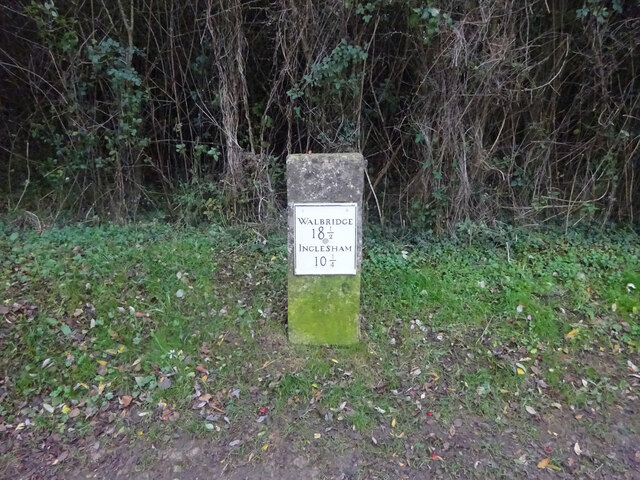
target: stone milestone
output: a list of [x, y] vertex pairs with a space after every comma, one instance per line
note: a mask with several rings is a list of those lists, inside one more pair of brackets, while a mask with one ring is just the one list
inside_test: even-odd
[[293, 343], [327, 345], [347, 345], [359, 342], [360, 273], [362, 254], [362, 202], [365, 161], [360, 154], [347, 153], [343, 154], [304, 154], [290, 155], [287, 159], [288, 239], [289, 266], [288, 279], [288, 316], [289, 338]]

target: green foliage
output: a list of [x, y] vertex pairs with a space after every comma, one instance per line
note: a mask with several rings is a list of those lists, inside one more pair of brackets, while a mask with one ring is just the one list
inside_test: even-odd
[[[623, 287], [639, 280], [636, 272], [640, 270], [634, 248], [627, 250], [627, 236], [623, 233], [604, 249], [598, 241], [574, 236], [566, 247], [560, 241], [521, 232], [497, 231], [482, 226], [462, 225], [460, 240], [454, 243], [431, 239], [428, 244], [408, 251], [399, 246], [393, 252], [386, 246], [370, 246], [364, 269], [370, 273], [363, 277], [365, 301], [375, 312], [387, 311], [391, 317], [417, 318], [425, 325], [445, 330], [461, 324], [468, 328], [482, 328], [488, 320], [488, 330], [497, 334], [501, 341], [508, 341], [513, 336], [530, 350], [542, 344], [549, 348], [559, 345], [564, 335], [572, 329], [572, 318], [558, 312], [572, 308], [575, 315], [595, 321], [597, 315], [608, 317], [609, 325], [615, 325], [611, 305], [632, 319], [636, 316], [640, 298], [634, 289]], [[606, 292], [607, 302], [594, 301], [588, 293], [592, 291]], [[496, 246], [488, 249], [476, 247], [488, 241]], [[627, 345], [637, 350], [639, 337]], [[398, 278], [397, 282], [389, 283], [386, 278]], [[625, 269], [630, 261], [632, 271]], [[591, 252], [581, 256], [582, 251]], [[542, 241], [546, 247], [541, 250]]]
[[43, 41], [55, 51], [67, 53], [71, 53], [77, 48], [79, 41], [78, 37], [74, 29], [77, 27], [77, 20], [59, 14], [54, 2], [50, 1], [41, 2], [33, 1], [25, 7], [25, 14], [30, 18], [34, 20], [37, 26], [38, 34]]
[[414, 7], [411, 9], [411, 13], [408, 17], [408, 23], [411, 28], [418, 28], [422, 29], [422, 41], [426, 44], [438, 34], [439, 34], [443, 25], [452, 25], [452, 17], [447, 13], [445, 13], [431, 4]]
[[[195, 436], [228, 444], [241, 432], [259, 428], [256, 445], [246, 442], [245, 447], [260, 452], [268, 437], [260, 438], [281, 422], [290, 445], [324, 442], [339, 449], [361, 435], [366, 448], [394, 452], [407, 442], [420, 462], [430, 460], [427, 431], [471, 432], [480, 420], [513, 429], [524, 446], [537, 441], [538, 429], [526, 406], [538, 412], [605, 412], [629, 400], [629, 359], [635, 364], [639, 343], [640, 268], [637, 234], [629, 232], [577, 232], [564, 236], [552, 231], [495, 230], [467, 222], [457, 239], [395, 238], [372, 229], [365, 237], [361, 318], [364, 333], [361, 346], [338, 348], [291, 345], [286, 332], [287, 245], [282, 234], [235, 227], [183, 228], [165, 224], [151, 223], [121, 227], [109, 224], [94, 228], [71, 226], [38, 233], [0, 228], [0, 296], [5, 326], [0, 332], [0, 368], [4, 374], [0, 421], [23, 426], [26, 433], [71, 435], [74, 442], [91, 433], [92, 425], [104, 419], [125, 435], [132, 427], [118, 419], [142, 412], [134, 427], [156, 441], [167, 414], [181, 414], [170, 424]], [[265, 422], [256, 423], [256, 412], [267, 411]], [[210, 394], [215, 408], [200, 400]], [[394, 435], [382, 438], [381, 425]]]
[[43, 43], [60, 62], [65, 71], [61, 79], [61, 87], [49, 101], [45, 109], [49, 115], [31, 125], [31, 137], [45, 147], [49, 154], [39, 171], [42, 181], [61, 191], [60, 195], [67, 195], [66, 190], [76, 188], [81, 178], [101, 178], [108, 184], [118, 181], [129, 183], [133, 166], [145, 158], [144, 151], [150, 140], [142, 135], [142, 108], [149, 95], [138, 73], [132, 65], [132, 57], [144, 55], [139, 50], [123, 46], [113, 38], [107, 37], [99, 41], [92, 39], [79, 46], [77, 29], [82, 28], [76, 19], [59, 13], [52, 2], [41, 4], [34, 2], [26, 10], [27, 15], [35, 21]]
[[310, 89], [321, 89], [322, 93], [337, 96], [342, 94], [351, 95], [357, 95], [360, 90], [360, 83], [363, 72], [361, 68], [362, 63], [367, 59], [367, 54], [363, 48], [357, 45], [351, 45], [343, 38], [336, 47], [332, 50], [331, 54], [312, 66], [309, 74], [305, 75], [300, 83], [296, 85], [287, 93], [292, 100], [300, 98]]
[[[548, 7], [543, 1], [522, 9], [513, 2], [446, 2], [439, 0], [346, 0], [342, 2], [309, 2], [291, 9], [278, 2], [244, 3], [236, 10], [217, 2], [204, 18], [198, 9], [167, 9], [160, 3], [123, 9], [118, 2], [103, 2], [98, 10], [87, 2], [24, 1], [17, 7], [1, 6], [7, 26], [0, 38], [0, 61], [8, 74], [0, 78], [0, 115], [7, 120], [0, 131], [9, 161], [0, 163], [1, 188], [9, 193], [6, 204], [39, 212], [46, 209], [95, 218], [134, 219], [138, 205], [146, 209], [176, 209], [217, 211], [216, 216], [262, 221], [284, 207], [284, 183], [272, 183], [289, 152], [331, 152], [360, 150], [368, 160], [374, 195], [367, 195], [371, 216], [383, 222], [451, 232], [465, 219], [490, 225], [503, 221], [524, 222], [563, 221], [567, 231], [574, 222], [635, 219], [638, 203], [636, 94], [638, 51], [629, 47], [639, 35], [640, 23], [634, 14], [638, 1], [587, 0]], [[219, 190], [228, 198], [215, 198]]]
[[369, 23], [373, 19], [373, 14], [378, 7], [383, 3], [381, 0], [377, 0], [372, 2], [368, 2], [364, 4], [359, 2], [356, 7], [356, 13], [362, 17], [362, 19], [365, 23]]
[[580, 9], [576, 10], [576, 15], [578, 19], [586, 19], [590, 17], [594, 18], [598, 24], [604, 24], [612, 14], [612, 11], [619, 14], [623, 13], [621, 0], [587, 0]]
[[[298, 117], [306, 123], [316, 117], [318, 121], [314, 128], [314, 134], [319, 144], [326, 150], [352, 148], [357, 142], [357, 103], [362, 94], [361, 84], [364, 77], [364, 67], [368, 54], [362, 46], [350, 44], [346, 39], [342, 39], [329, 55], [314, 63], [307, 74], [286, 93], [294, 104], [294, 109]], [[320, 110], [315, 106], [321, 106]]]
[[[16, 276], [35, 288], [56, 284], [45, 299], [36, 295], [24, 301], [38, 302], [43, 307], [34, 318], [26, 316], [2, 348], [2, 358], [25, 362], [16, 372], [16, 387], [26, 395], [46, 392], [54, 406], [82, 397], [97, 407], [114, 397], [114, 390], [108, 390], [97, 397], [87, 391], [88, 385], [109, 382], [112, 389], [129, 388], [136, 397], [158, 389], [162, 373], [171, 373], [174, 367], [185, 373], [185, 356], [177, 353], [191, 344], [195, 349], [205, 339], [216, 338], [220, 331], [206, 320], [211, 309], [221, 307], [211, 294], [216, 289], [210, 278], [216, 264], [204, 260], [219, 243], [229, 246], [235, 243], [221, 232], [211, 236], [200, 234], [193, 238], [175, 237], [168, 226], [150, 225], [144, 229], [108, 227], [100, 230], [73, 228], [49, 232], [43, 236], [23, 235], [19, 244], [6, 238], [0, 239], [2, 272], [16, 264], [28, 277]], [[144, 362], [134, 376], [123, 375], [116, 367], [122, 362], [131, 364], [141, 354], [160, 369]], [[142, 290], [155, 299], [150, 303], [123, 295], [123, 284]], [[188, 323], [195, 327], [194, 321], [207, 323], [207, 337], [195, 338], [185, 328]], [[189, 307], [175, 294], [181, 288], [189, 299]], [[251, 316], [256, 315], [255, 307], [244, 308]], [[136, 316], [133, 312], [146, 312], [154, 317]], [[84, 337], [83, 331], [92, 333], [88, 344]], [[85, 384], [83, 388], [72, 388], [79, 382]], [[103, 363], [105, 372], [95, 373]], [[191, 310], [199, 298], [197, 312]], [[6, 299], [10, 293], [3, 290], [2, 297]], [[183, 387], [176, 381], [177, 390]]]
[[179, 221], [187, 225], [197, 225], [204, 221], [213, 222], [223, 222], [227, 219], [224, 214], [224, 197], [222, 192], [220, 191], [217, 183], [201, 181], [196, 179], [189, 183], [181, 184], [175, 196], [175, 203]]
[[[112, 39], [108, 38], [95, 45], [88, 45], [87, 50], [87, 55], [92, 66], [91, 79], [95, 82], [99, 82], [102, 78], [106, 78], [110, 84], [116, 116], [111, 130], [102, 131], [98, 130], [96, 134], [104, 137], [106, 150], [110, 162], [116, 161], [123, 155], [123, 151], [127, 151], [129, 155], [138, 155], [149, 143], [149, 139], [141, 137], [139, 129], [142, 122], [141, 113], [142, 105], [147, 97], [147, 93], [137, 72], [130, 64], [130, 58], [135, 54], [142, 54], [137, 49], [131, 51]], [[99, 157], [96, 162], [103, 159]], [[96, 164], [100, 167], [101, 162]]]

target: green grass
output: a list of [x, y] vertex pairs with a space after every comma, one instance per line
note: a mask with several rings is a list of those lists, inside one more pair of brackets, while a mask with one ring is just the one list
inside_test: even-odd
[[[536, 438], [525, 404], [541, 411], [555, 406], [600, 409], [624, 401], [621, 393], [628, 388], [626, 359], [636, 359], [640, 342], [640, 241], [633, 232], [562, 236], [550, 231], [512, 234], [499, 240], [413, 242], [366, 235], [362, 280], [362, 343], [346, 349], [290, 345], [286, 337], [286, 244], [281, 234], [263, 235], [246, 228], [177, 229], [164, 223], [134, 226], [72, 227], [48, 230], [41, 235], [4, 229], [0, 234], [0, 302], [11, 310], [0, 330], [0, 376], [8, 378], [0, 408], [0, 423], [20, 423], [28, 418], [41, 431], [91, 433], [90, 420], [98, 411], [123, 413], [122, 396], [131, 395], [136, 411], [146, 412], [144, 432], [157, 439], [163, 430], [157, 426], [164, 410], [181, 413], [176, 423], [193, 435], [230, 440], [278, 427], [299, 446], [324, 431], [326, 413], [331, 412], [333, 428], [343, 436], [354, 429], [368, 439], [382, 427], [404, 434], [402, 442], [420, 443], [432, 413], [438, 428], [448, 431], [454, 419], [466, 416], [500, 422], [524, 422], [518, 430], [528, 438]], [[194, 410], [195, 392], [213, 395], [212, 404]], [[256, 423], [258, 408], [266, 407], [271, 423]], [[259, 455], [264, 437], [245, 446]], [[430, 450], [422, 449], [423, 462], [432, 462]], [[73, 419], [68, 413], [77, 406], [83, 413]], [[458, 471], [454, 461], [445, 470]], [[490, 441], [483, 449], [496, 448]]]

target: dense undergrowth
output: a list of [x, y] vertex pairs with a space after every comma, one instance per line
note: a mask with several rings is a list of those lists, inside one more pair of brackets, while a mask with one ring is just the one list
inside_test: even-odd
[[285, 157], [290, 153], [360, 151], [368, 161], [366, 201], [371, 220], [388, 224], [428, 226], [451, 231], [460, 221], [514, 221], [526, 224], [565, 218], [567, 225], [583, 219], [637, 221], [640, 131], [638, 116], [640, 13], [639, 0], [530, 0], [523, 2], [412, 0], [257, 0], [131, 1], [7, 0], [0, 5], [3, 24], [0, 35], [0, 210], [26, 209], [51, 224], [64, 212], [83, 219], [139, 220], [147, 211], [162, 210], [168, 217], [192, 223], [231, 220], [266, 221], [283, 210]]

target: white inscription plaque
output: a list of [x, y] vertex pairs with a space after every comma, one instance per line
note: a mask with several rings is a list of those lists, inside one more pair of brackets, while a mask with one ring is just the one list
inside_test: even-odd
[[304, 204], [294, 204], [295, 226], [295, 262], [294, 275], [356, 275], [356, 270], [357, 230], [356, 215], [357, 207], [356, 203], [308, 203]]

